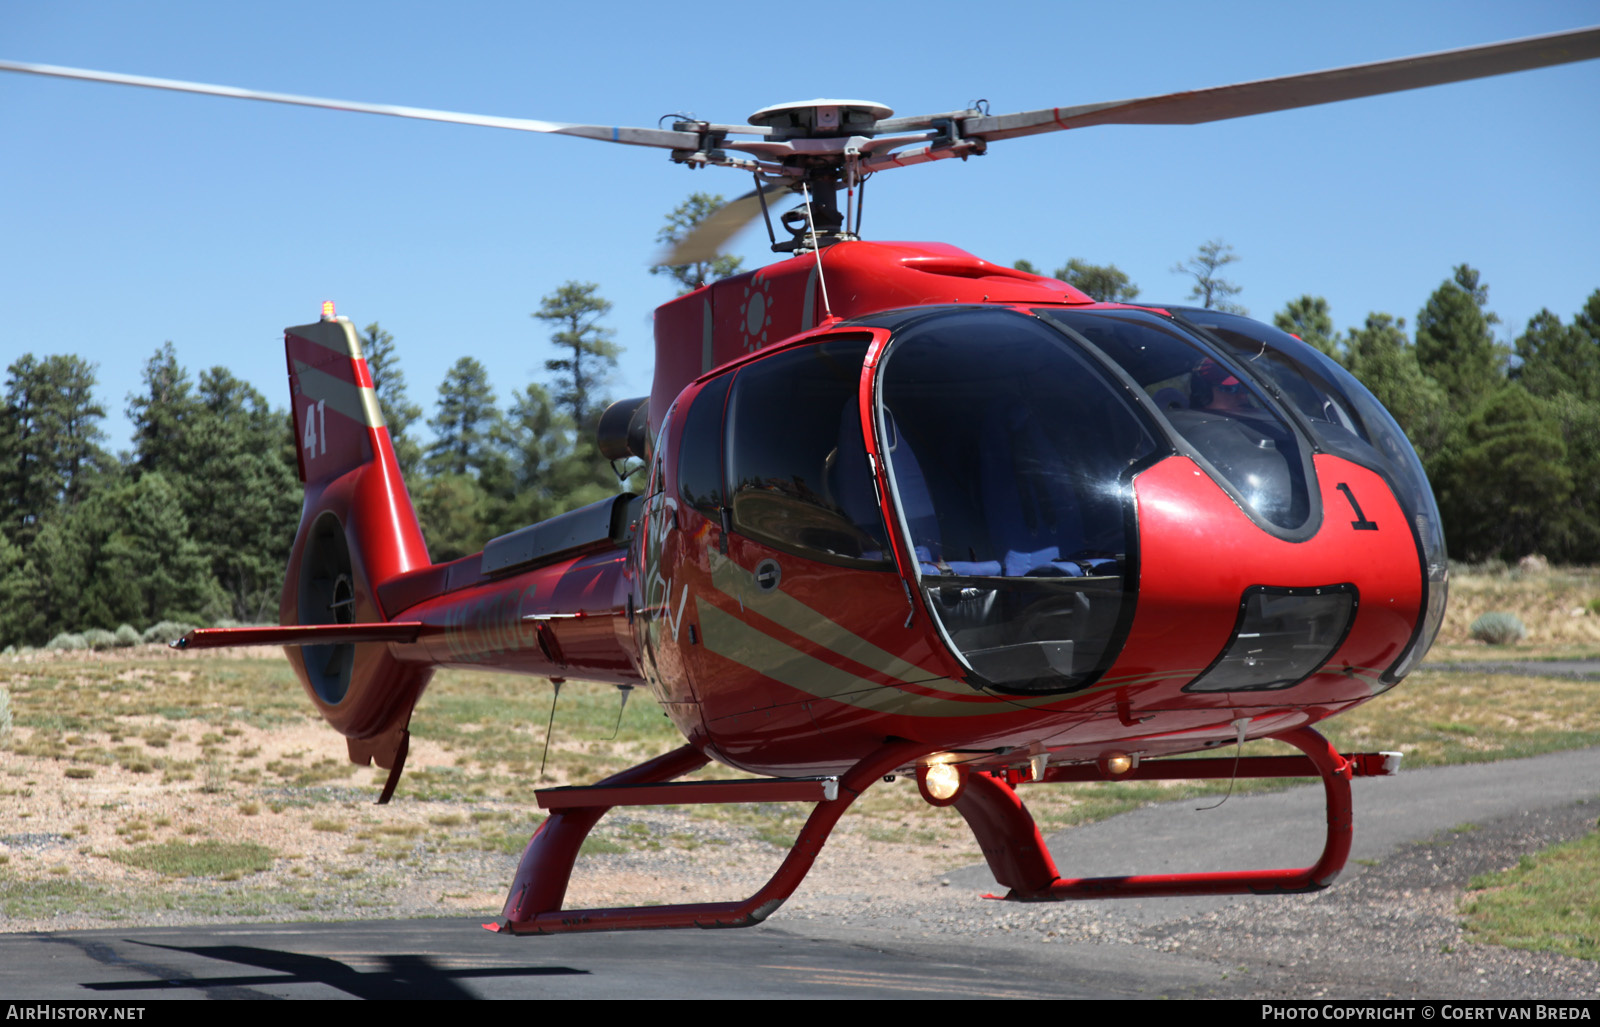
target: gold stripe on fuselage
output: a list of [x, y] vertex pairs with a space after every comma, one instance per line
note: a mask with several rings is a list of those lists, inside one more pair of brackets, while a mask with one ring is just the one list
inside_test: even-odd
[[[879, 647], [778, 588], [766, 593], [755, 587], [753, 575], [722, 555], [713, 553], [713, 584], [723, 595], [800, 637], [816, 642], [829, 652], [896, 680], [888, 684], [870, 680], [796, 649], [697, 595], [696, 606], [707, 648], [712, 652], [809, 695], [868, 710], [914, 716], [946, 717], [1000, 714], [1046, 706], [1063, 698], [1057, 695], [999, 698], [982, 693], [960, 682], [935, 675]], [[910, 690], [910, 686], [946, 693], [930, 695]]]

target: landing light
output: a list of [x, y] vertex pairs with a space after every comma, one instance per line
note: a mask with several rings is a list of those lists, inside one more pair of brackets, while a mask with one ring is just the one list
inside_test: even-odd
[[959, 795], [965, 780], [965, 771], [958, 765], [951, 763], [934, 763], [918, 767], [917, 775], [918, 786], [925, 800], [935, 806], [946, 806], [952, 804]]
[[1099, 762], [1102, 774], [1107, 777], [1119, 777], [1126, 774], [1133, 769], [1136, 764], [1134, 758], [1126, 753], [1116, 752], [1104, 755]]

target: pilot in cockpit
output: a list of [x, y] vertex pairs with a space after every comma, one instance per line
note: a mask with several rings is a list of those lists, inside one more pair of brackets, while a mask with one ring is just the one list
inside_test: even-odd
[[1245, 385], [1225, 367], [1210, 358], [1205, 358], [1195, 369], [1190, 378], [1191, 397], [1190, 408], [1196, 410], [1206, 410], [1237, 417], [1252, 410], [1256, 407]]

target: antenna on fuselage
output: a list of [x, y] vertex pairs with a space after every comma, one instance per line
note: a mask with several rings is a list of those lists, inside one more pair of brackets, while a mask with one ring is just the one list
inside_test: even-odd
[[565, 678], [549, 678], [553, 688], [552, 702], [548, 721], [543, 755], [541, 760], [540, 777], [544, 777], [553, 730], [554, 715], [560, 691]]
[[812, 210], [809, 186], [802, 185], [802, 191], [806, 213], [806, 217], [811, 238], [811, 247], [816, 263], [819, 283], [823, 300], [825, 317], [831, 318], [832, 316], [821, 259], [821, 254]]
[[1207, 811], [1220, 807], [1231, 795], [1237, 776], [1237, 772], [1247, 729], [1251, 721], [1248, 716], [1231, 722], [1237, 733], [1235, 762], [1227, 791], [1219, 802], [1210, 806], [1196, 808], [1196, 811]]
[[617, 736], [620, 730], [620, 726], [628, 700], [634, 687], [635, 686], [620, 683], [617, 687], [621, 696], [621, 701], [617, 718], [612, 735], [609, 740], [614, 740]]

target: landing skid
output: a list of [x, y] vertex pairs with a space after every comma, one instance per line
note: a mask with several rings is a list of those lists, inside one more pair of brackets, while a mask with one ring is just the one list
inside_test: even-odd
[[[520, 934], [680, 928], [733, 928], [759, 924], [786, 901], [805, 877], [838, 820], [863, 790], [885, 775], [927, 753], [927, 745], [891, 739], [840, 778], [823, 778], [667, 783], [706, 764], [708, 758], [688, 745], [588, 787], [541, 790], [538, 794], [540, 805], [553, 811], [528, 842], [503, 911], [504, 922], [484, 925], [491, 930]], [[749, 898], [731, 902], [573, 910], [561, 909], [575, 858], [589, 831], [612, 806], [730, 802], [808, 801], [817, 803], [785, 859], [767, 883]]]
[[[539, 805], [551, 811], [524, 851], [500, 921], [484, 927], [511, 935], [694, 927], [704, 929], [754, 926], [769, 917], [800, 885], [844, 811], [873, 782], [928, 755], [926, 744], [894, 739], [886, 742], [841, 777], [694, 782], [674, 781], [708, 763], [707, 757], [691, 746], [683, 747], [590, 786], [539, 790]], [[1306, 868], [1092, 878], [1061, 878], [1034, 820], [1004, 773], [971, 773], [953, 804], [973, 830], [996, 881], [1011, 890], [1003, 899], [1027, 901], [1318, 891], [1332, 882], [1345, 865], [1352, 839], [1350, 781], [1353, 776], [1386, 776], [1398, 769], [1396, 753], [1341, 755], [1316, 730], [1300, 728], [1275, 737], [1301, 749], [1305, 757], [1152, 760], [1113, 778], [1092, 765], [1047, 768], [1041, 782], [1188, 779], [1215, 777], [1320, 777], [1325, 789], [1328, 828], [1323, 854]], [[725, 902], [568, 910], [562, 908], [574, 863], [589, 830], [614, 806], [809, 801], [816, 804], [785, 859], [765, 885], [747, 899]]]
[[1398, 753], [1341, 755], [1319, 732], [1305, 726], [1275, 737], [1304, 751], [1305, 757], [1249, 757], [1238, 759], [1183, 759], [1150, 761], [1114, 778], [1093, 766], [1065, 766], [1046, 770], [1042, 782], [1109, 780], [1177, 780], [1230, 777], [1251, 778], [1321, 777], [1325, 791], [1327, 830], [1323, 852], [1316, 862], [1305, 868], [1086, 878], [1061, 878], [1030, 813], [1006, 779], [988, 774], [972, 774], [954, 804], [973, 830], [996, 881], [1011, 890], [1006, 896], [988, 896], [1016, 901], [1034, 901], [1306, 892], [1324, 889], [1338, 876], [1348, 859], [1353, 833], [1350, 781], [1353, 776], [1390, 776], [1398, 770]]

